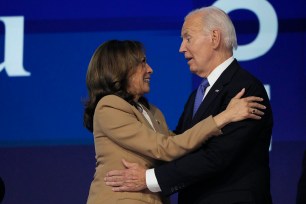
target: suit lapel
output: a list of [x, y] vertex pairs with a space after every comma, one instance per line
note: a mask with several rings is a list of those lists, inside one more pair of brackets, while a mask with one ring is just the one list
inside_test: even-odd
[[[186, 106], [185, 104], [184, 115], [183, 120], [180, 125], [181, 125], [177, 131], [179, 132], [177, 133], [181, 133], [188, 129], [192, 127], [193, 125], [194, 118], [192, 117], [193, 115], [193, 110], [195, 98], [197, 90], [194, 90], [192, 94], [190, 96], [188, 100]], [[200, 109], [201, 105], [199, 108]]]
[[[229, 66], [220, 76], [209, 91], [205, 97], [199, 108], [197, 112], [192, 120], [192, 123], [195, 124], [209, 115], [210, 115], [210, 111], [209, 108], [219, 94], [221, 94], [224, 87], [225, 86], [230, 82], [234, 74], [237, 70], [239, 66], [237, 60], [236, 62], [236, 58]], [[193, 99], [193, 103], [194, 103], [195, 97], [194, 95]]]
[[214, 85], [207, 94], [201, 104], [198, 110], [193, 119], [193, 120], [198, 121], [203, 119], [203, 115], [205, 118], [208, 114], [206, 113], [209, 112], [208, 106], [209, 108], [210, 104], [212, 104], [216, 97], [221, 93], [223, 88], [223, 84], [217, 84], [215, 83]]

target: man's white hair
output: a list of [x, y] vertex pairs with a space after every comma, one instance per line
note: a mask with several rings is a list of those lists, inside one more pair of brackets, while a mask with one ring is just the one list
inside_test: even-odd
[[222, 40], [223, 40], [225, 46], [229, 49], [234, 50], [232, 49], [237, 49], [237, 39], [235, 29], [233, 24], [231, 20], [227, 14], [222, 10], [214, 6], [209, 6], [211, 7], [204, 7], [191, 11], [185, 18], [185, 19], [192, 15], [200, 13], [203, 14], [203, 30], [205, 33], [209, 33], [215, 29], [217, 29], [221, 31]]

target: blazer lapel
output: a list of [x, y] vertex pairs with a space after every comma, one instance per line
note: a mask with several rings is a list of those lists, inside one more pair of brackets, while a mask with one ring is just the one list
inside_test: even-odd
[[[154, 130], [151, 125], [142, 113], [133, 106], [132, 107], [133, 111], [135, 115], [140, 122], [144, 124], [148, 127]], [[147, 113], [148, 113], [150, 118], [151, 118], [149, 111], [147, 111], [147, 109], [146, 108]], [[153, 121], [152, 122], [154, 125]], [[155, 129], [155, 126], [154, 127]]]
[[161, 132], [159, 125], [158, 125], [156, 120], [152, 114], [150, 110], [148, 110], [145, 106], [144, 108], [148, 114], [151, 120], [153, 125], [156, 132]]

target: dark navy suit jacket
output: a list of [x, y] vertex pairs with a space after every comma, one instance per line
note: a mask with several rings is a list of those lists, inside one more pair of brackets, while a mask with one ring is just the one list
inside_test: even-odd
[[261, 120], [255, 120], [249, 119], [242, 121], [229, 124], [222, 129], [223, 135], [212, 138], [208, 141], [199, 149], [181, 158], [163, 165], [155, 169], [157, 179], [163, 194], [169, 195], [179, 191], [178, 199], [180, 204], [225, 204], [244, 203], [271, 204], [272, 202], [270, 191], [269, 147], [272, 131], [273, 121], [271, 108], [267, 94], [262, 83], [248, 72], [240, 67], [235, 59], [226, 70], [221, 75], [212, 87], [206, 96], [194, 118], [192, 118], [193, 107], [196, 91], [191, 94], [186, 104], [176, 129], [175, 133], [180, 133], [194, 126], [196, 123], [210, 115], [216, 115], [224, 110], [230, 101], [242, 88], [246, 88], [246, 94], [243, 96], [258, 96], [264, 98], [263, 104], [267, 107], [265, 114]]

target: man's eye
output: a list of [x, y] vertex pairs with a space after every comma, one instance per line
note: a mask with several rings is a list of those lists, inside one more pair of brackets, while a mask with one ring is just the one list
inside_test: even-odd
[[187, 42], [190, 42], [191, 38], [189, 37], [186, 38]]

